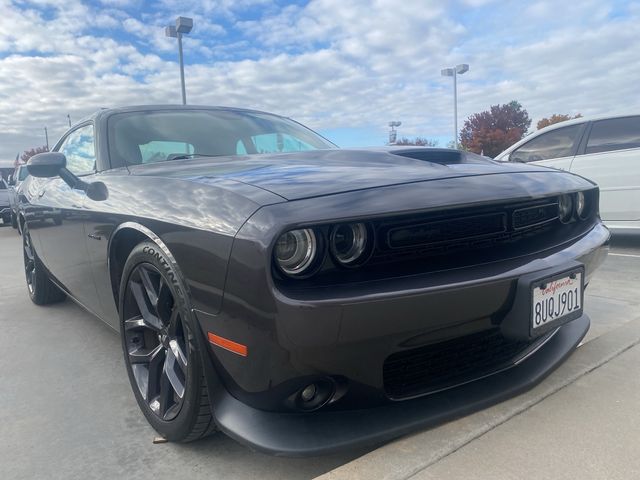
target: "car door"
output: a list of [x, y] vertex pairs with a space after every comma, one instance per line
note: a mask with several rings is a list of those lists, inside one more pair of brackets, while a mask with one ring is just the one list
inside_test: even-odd
[[509, 161], [525, 163], [533, 163], [539, 165], [565, 170], [569, 170], [573, 159], [583, 134], [585, 128], [585, 124], [576, 124], [568, 126], [557, 128], [548, 132], [533, 137], [530, 141], [526, 142], [509, 154]]
[[[87, 216], [84, 206], [86, 194], [83, 190], [72, 188], [58, 176], [47, 181], [38, 194], [38, 208], [42, 224], [38, 230], [41, 251], [37, 251], [54, 277], [66, 287], [74, 298], [92, 311], [95, 303], [96, 291], [89, 262], [84, 225]], [[95, 172], [96, 161], [94, 131], [93, 124], [89, 123], [80, 126], [68, 133], [53, 150], [64, 154], [67, 160], [66, 169], [89, 183]]]
[[590, 179], [600, 186], [600, 212], [604, 221], [640, 221], [640, 116], [630, 116], [594, 121], [591, 126], [583, 150], [573, 160], [570, 171]]

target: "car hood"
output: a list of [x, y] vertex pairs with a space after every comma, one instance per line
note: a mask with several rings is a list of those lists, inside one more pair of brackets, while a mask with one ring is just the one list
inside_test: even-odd
[[424, 159], [427, 149], [412, 149], [322, 150], [281, 154], [268, 154], [248, 156], [210, 157], [171, 161], [138, 166], [131, 169], [131, 173], [138, 175], [150, 175], [184, 179], [201, 183], [216, 183], [222, 180], [230, 180], [252, 186], [275, 194], [287, 200], [293, 200], [401, 184], [470, 176], [553, 171], [547, 168], [520, 164], [501, 163], [479, 157], [458, 156], [457, 162], [450, 159], [453, 151], [442, 150], [442, 156], [434, 155], [433, 150], [428, 153], [429, 160]]

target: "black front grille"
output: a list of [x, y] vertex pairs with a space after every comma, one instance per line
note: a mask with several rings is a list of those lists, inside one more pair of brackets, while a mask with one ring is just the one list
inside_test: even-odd
[[515, 210], [513, 214], [513, 225], [514, 229], [520, 229], [549, 222], [558, 218], [558, 203], [548, 203], [548, 204], [532, 206]]
[[550, 227], [558, 218], [558, 202], [554, 199], [545, 201], [535, 201], [512, 205], [501, 205], [464, 209], [458, 211], [454, 210], [446, 214], [429, 214], [404, 218], [390, 219], [380, 222], [375, 226], [378, 238], [378, 247], [376, 253], [380, 256], [390, 253], [409, 253], [414, 252], [423, 257], [427, 250], [432, 250], [437, 254], [441, 254], [444, 246], [444, 252], [459, 248], [476, 249], [521, 238], [528, 233], [543, 233], [541, 227]]
[[392, 354], [385, 360], [383, 371], [385, 392], [390, 398], [397, 399], [408, 398], [441, 390], [484, 377], [508, 367], [528, 350], [545, 341], [548, 335], [533, 341], [513, 341], [504, 338], [498, 329], [491, 329], [451, 340]]
[[389, 229], [387, 236], [387, 242], [390, 248], [394, 249], [414, 246], [434, 244], [449, 241], [481, 237], [486, 235], [499, 234], [506, 231], [507, 226], [505, 213], [491, 213], [487, 214], [442, 220], [432, 222]]

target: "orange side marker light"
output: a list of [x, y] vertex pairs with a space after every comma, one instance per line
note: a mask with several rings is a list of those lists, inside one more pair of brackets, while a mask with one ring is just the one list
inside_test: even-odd
[[242, 356], [245, 357], [248, 355], [248, 350], [247, 346], [241, 344], [233, 341], [214, 334], [212, 332], [208, 332], [208, 339], [211, 344], [216, 345], [227, 350]]

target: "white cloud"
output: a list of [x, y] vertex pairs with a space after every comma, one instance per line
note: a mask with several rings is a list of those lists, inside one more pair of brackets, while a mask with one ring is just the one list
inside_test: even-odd
[[[200, 0], [191, 5], [196, 22], [193, 34], [185, 38], [187, 91], [189, 102], [259, 108], [290, 116], [316, 129], [357, 127], [379, 132], [380, 144], [385, 141], [388, 120], [401, 120], [400, 136], [446, 136], [451, 131], [451, 79], [439, 76], [441, 68], [463, 62], [471, 64], [471, 70], [459, 79], [459, 124], [470, 114], [516, 98], [535, 120], [553, 113], [603, 113], [625, 108], [640, 111], [637, 81], [640, 76], [638, 24], [640, 8], [629, 4], [620, 15], [609, 17], [613, 7], [606, 2], [588, 0], [544, 15], [549, 2], [492, 4], [477, 0], [451, 4], [445, 0], [426, 2], [312, 0], [305, 6], [278, 7], [261, 0], [238, 2]], [[100, 107], [148, 103], [180, 103], [175, 40], [164, 37], [162, 26], [172, 21], [177, 11], [184, 15], [177, 0], [164, 0], [165, 9], [142, 15], [134, 11], [136, 2], [106, 0], [107, 10], [87, 6], [76, 0], [45, 2], [54, 15], [39, 9], [43, 1], [29, 2], [25, 8], [0, 0], [0, 158], [14, 158], [17, 152], [43, 143], [43, 126], [47, 125], [53, 138], [64, 132], [67, 112], [75, 121]], [[261, 6], [263, 13], [259, 20], [241, 20], [243, 8]], [[132, 44], [114, 33], [125, 31], [136, 39]], [[197, 53], [202, 57], [197, 63], [188, 61]]]

